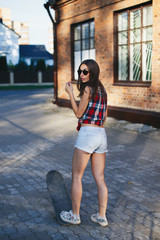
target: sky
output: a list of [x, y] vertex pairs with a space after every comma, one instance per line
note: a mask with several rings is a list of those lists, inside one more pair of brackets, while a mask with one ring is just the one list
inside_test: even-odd
[[[4, 7], [12, 9], [11, 10], [11, 20], [17, 20], [23, 22], [27, 22], [29, 26], [29, 44], [44, 44], [48, 50], [49, 43], [48, 45], [49, 39], [48, 40], [49, 32], [49, 26], [51, 25], [51, 21], [46, 10], [43, 5], [43, 4], [47, 2], [47, 0], [0, 0], [0, 7]], [[53, 9], [51, 9], [51, 13], [53, 13]]]

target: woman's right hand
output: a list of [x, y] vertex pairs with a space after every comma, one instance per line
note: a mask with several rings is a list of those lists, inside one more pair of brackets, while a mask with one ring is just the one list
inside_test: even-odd
[[69, 94], [71, 94], [73, 91], [73, 87], [71, 83], [69, 82], [67, 82], [65, 87], [65, 91]]

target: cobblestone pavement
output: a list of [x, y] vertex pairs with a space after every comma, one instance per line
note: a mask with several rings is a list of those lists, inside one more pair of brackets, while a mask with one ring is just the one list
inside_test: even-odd
[[81, 207], [81, 215], [82, 223], [78, 226], [62, 226], [57, 223], [49, 194], [46, 187], [45, 176], [49, 170], [56, 169], [62, 173], [70, 191], [71, 179], [71, 165], [74, 143], [77, 135], [76, 126], [76, 120], [71, 110], [63, 108], [59, 108], [51, 103], [52, 95], [52, 89], [46, 90], [22, 91], [1, 91], [0, 94], [0, 240], [32, 240], [68, 239], [73, 240], [80, 239], [90, 240], [94, 239], [117, 240], [144, 240], [151, 239], [156, 240], [160, 239], [160, 131], [152, 129], [145, 132], [137, 131], [129, 131], [125, 129], [126, 123], [123, 121], [117, 121], [108, 117], [106, 125], [106, 129], [108, 137], [108, 152], [106, 158], [105, 178], [109, 189], [109, 195], [107, 215], [109, 223], [109, 227], [103, 227], [91, 222], [90, 217], [91, 213], [97, 212], [98, 208], [96, 186], [91, 173], [90, 162], [89, 163], [83, 177], [83, 195]]

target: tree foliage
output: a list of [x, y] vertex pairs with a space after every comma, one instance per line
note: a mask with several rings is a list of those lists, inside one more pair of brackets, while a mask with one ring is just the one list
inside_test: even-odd
[[16, 65], [15, 66], [15, 70], [18, 71], [26, 71], [27, 70], [28, 72], [29, 68], [26, 62], [24, 61], [18, 61], [20, 62]]
[[7, 63], [6, 56], [1, 56], [0, 59], [0, 71], [8, 71], [8, 67]]
[[37, 61], [36, 70], [39, 71], [45, 71], [46, 69], [45, 61], [42, 59], [41, 59]]

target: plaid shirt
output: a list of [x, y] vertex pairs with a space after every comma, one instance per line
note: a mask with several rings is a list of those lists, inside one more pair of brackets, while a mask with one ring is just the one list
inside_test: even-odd
[[100, 126], [102, 125], [105, 118], [105, 114], [107, 107], [107, 99], [106, 101], [102, 98], [102, 94], [101, 90], [99, 90], [95, 98], [90, 100], [86, 109], [82, 117], [80, 119], [79, 117], [77, 129], [79, 132], [82, 123], [87, 124], [94, 124]]

